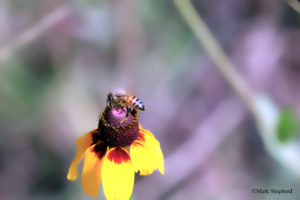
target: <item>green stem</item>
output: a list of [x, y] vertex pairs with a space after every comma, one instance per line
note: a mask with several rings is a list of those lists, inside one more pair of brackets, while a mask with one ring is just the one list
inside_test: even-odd
[[190, 0], [174, 0], [175, 4], [185, 20], [192, 30], [198, 40], [203, 46], [213, 61], [220, 72], [236, 93], [237, 93], [248, 109], [255, 117], [258, 117], [257, 112], [255, 108], [254, 101], [254, 97], [253, 93], [239, 74], [233, 65], [224, 52], [213, 37], [208, 28], [201, 18], [197, 13]]
[[295, 142], [284, 145], [278, 141], [276, 135], [278, 119], [278, 109], [272, 102], [253, 93], [244, 80], [236, 70], [234, 66], [230, 61], [216, 41], [213, 37], [206, 25], [198, 14], [189, 0], [174, 0], [175, 4], [187, 23], [190, 27], [198, 40], [203, 46], [225, 79], [244, 103], [255, 119], [261, 134], [262, 138], [267, 149], [274, 158], [279, 161], [282, 165], [286, 166], [300, 177], [300, 164], [298, 143]]
[[298, 0], [287, 0], [287, 4], [292, 8], [299, 13], [300, 13], [300, 3], [298, 2], [296, 1]]

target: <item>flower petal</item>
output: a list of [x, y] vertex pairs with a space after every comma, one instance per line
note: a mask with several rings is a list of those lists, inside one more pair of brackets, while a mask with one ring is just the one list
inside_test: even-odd
[[130, 154], [135, 170], [136, 171], [140, 170], [140, 175], [144, 176], [152, 174], [154, 170], [158, 169], [163, 176], [164, 172], [164, 158], [160, 147], [160, 143], [158, 141], [150, 131], [144, 129], [140, 129], [139, 137], [133, 143], [130, 148]]
[[164, 157], [161, 149], [160, 144], [159, 142], [151, 132], [145, 129], [142, 129], [141, 132], [153, 139], [152, 144], [153, 144], [152, 146], [150, 141], [150, 147], [151, 145], [153, 149], [152, 149], [155, 155], [157, 164], [157, 167], [159, 171], [163, 176], [164, 174]]
[[77, 148], [76, 154], [74, 159], [70, 165], [67, 177], [67, 179], [71, 181], [75, 181], [78, 177], [78, 173], [77, 166], [82, 159], [86, 150], [93, 142], [93, 135], [97, 133], [98, 131], [98, 129], [94, 129], [92, 130], [76, 140], [76, 144]]
[[102, 175], [103, 187], [104, 193], [107, 199], [108, 200], [128, 200], [132, 193], [134, 182], [134, 175], [135, 175], [132, 163], [130, 157], [129, 153], [123, 148], [111, 148], [106, 155], [102, 167]]
[[83, 165], [81, 183], [82, 183], [82, 187], [86, 194], [93, 196], [95, 199], [97, 196], [100, 185], [101, 179], [101, 170], [102, 164], [104, 159], [103, 158], [106, 152], [108, 147], [104, 143], [100, 143], [95, 145], [94, 145], [87, 150], [86, 155], [84, 159], [84, 163]]

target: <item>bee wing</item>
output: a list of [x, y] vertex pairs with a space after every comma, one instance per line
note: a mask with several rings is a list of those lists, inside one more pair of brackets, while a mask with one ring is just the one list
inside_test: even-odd
[[128, 96], [134, 96], [134, 94], [135, 93], [131, 92], [136, 90], [136, 86], [132, 85], [134, 86], [130, 86], [125, 89], [127, 97]]
[[132, 87], [128, 87], [125, 89], [121, 89], [115, 90], [114, 94], [121, 96], [132, 96], [130, 95], [134, 96], [134, 93], [130, 92], [132, 91]]

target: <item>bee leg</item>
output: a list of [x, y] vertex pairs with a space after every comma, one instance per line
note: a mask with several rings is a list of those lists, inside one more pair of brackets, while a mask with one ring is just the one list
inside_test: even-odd
[[122, 124], [126, 119], [127, 121], [127, 119], [129, 115], [130, 110], [128, 106], [126, 104], [126, 115], [124, 119], [122, 119], [120, 123]]
[[113, 105], [111, 102], [107, 103], [106, 107], [107, 106], [109, 108], [113, 108]]
[[127, 111], [126, 115], [126, 119], [129, 115], [130, 112], [131, 114], [131, 111], [129, 107], [127, 105], [126, 107]]
[[134, 117], [137, 113], [137, 110], [133, 108], [131, 109], [131, 113]]
[[113, 102], [111, 101], [106, 101], [106, 107], [111, 108], [115, 107], [114, 106]]

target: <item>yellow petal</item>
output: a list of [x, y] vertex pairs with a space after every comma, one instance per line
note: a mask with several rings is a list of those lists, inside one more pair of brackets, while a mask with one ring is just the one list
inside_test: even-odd
[[132, 193], [134, 182], [134, 175], [135, 175], [132, 163], [130, 157], [129, 153], [123, 148], [113, 148], [109, 150], [104, 159], [102, 167], [102, 181], [104, 193], [107, 199], [108, 200], [129, 200]]
[[70, 165], [67, 177], [67, 179], [71, 181], [75, 181], [78, 177], [78, 173], [77, 166], [79, 164], [83, 157], [85, 152], [89, 146], [93, 143], [93, 140], [92, 135], [96, 133], [97, 133], [98, 129], [94, 129], [92, 130], [76, 140], [76, 144], [77, 148], [76, 154], [74, 159]]
[[140, 133], [140, 135], [138, 139], [131, 145], [130, 150], [130, 154], [136, 173], [139, 169], [140, 170], [140, 174], [152, 174], [153, 172], [156, 167], [155, 162], [153, 162], [155, 159], [153, 154], [147, 146], [146, 148], [145, 139], [145, 135]]
[[152, 174], [154, 170], [158, 169], [163, 176], [164, 172], [164, 159], [163, 154], [161, 150], [160, 144], [158, 141], [150, 131], [144, 129], [140, 129], [140, 134], [136, 141], [134, 141], [130, 148], [130, 154], [135, 170], [136, 171], [140, 170], [140, 175], [144, 176]]
[[82, 183], [82, 187], [86, 194], [93, 196], [95, 199], [97, 196], [100, 185], [101, 177], [101, 170], [102, 164], [104, 159], [103, 158], [107, 150], [107, 146], [103, 143], [99, 143], [101, 144], [94, 145], [87, 150], [86, 155], [84, 159], [84, 163], [83, 165], [81, 183]]
[[139, 124], [139, 129], [143, 129], [140, 123]]

